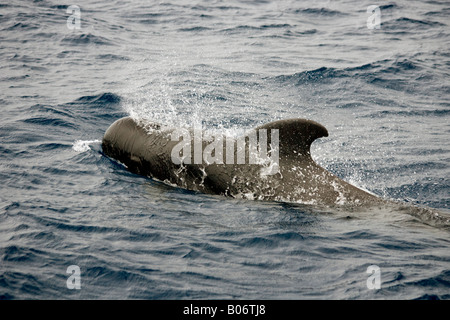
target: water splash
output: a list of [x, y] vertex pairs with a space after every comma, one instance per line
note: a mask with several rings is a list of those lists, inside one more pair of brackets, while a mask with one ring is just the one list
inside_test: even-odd
[[84, 152], [91, 150], [90, 147], [91, 144], [96, 143], [101, 143], [101, 141], [99, 140], [77, 140], [73, 143], [72, 148], [73, 151], [81, 153]]

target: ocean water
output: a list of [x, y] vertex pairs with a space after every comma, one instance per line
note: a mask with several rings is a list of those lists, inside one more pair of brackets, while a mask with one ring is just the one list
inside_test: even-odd
[[[0, 299], [450, 299], [450, 225], [444, 218], [450, 216], [450, 25], [450, 4], [446, 1], [269, 1], [100, 1], [4, 1], [0, 3]], [[322, 166], [347, 181], [382, 197], [433, 210], [441, 219], [439, 223], [431, 216], [380, 207], [358, 213], [338, 208], [321, 208], [304, 204], [244, 200], [196, 193], [133, 174], [102, 153], [101, 138], [110, 124], [126, 114], [178, 127], [201, 122], [205, 129], [240, 132], [277, 119], [308, 118], [325, 125], [330, 135], [313, 143], [312, 156]], [[80, 272], [72, 274], [70, 266], [77, 266]], [[371, 273], [369, 267], [376, 265], [378, 272]], [[367, 8], [372, 5], [380, 5], [376, 11]]]

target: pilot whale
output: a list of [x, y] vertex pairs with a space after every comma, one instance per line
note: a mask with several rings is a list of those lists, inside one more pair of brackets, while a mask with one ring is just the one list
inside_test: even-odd
[[[232, 138], [223, 136], [200, 138], [198, 130], [192, 129], [166, 128], [159, 124], [136, 120], [130, 117], [125, 117], [114, 122], [105, 132], [102, 142], [102, 147], [104, 154], [122, 163], [132, 172], [169, 183], [190, 190], [238, 198], [290, 202], [328, 206], [345, 205], [358, 206], [375, 205], [385, 202], [380, 197], [361, 189], [339, 178], [316, 163], [311, 156], [311, 144], [317, 139], [328, 136], [328, 131], [324, 126], [314, 121], [305, 119], [289, 119], [270, 122], [256, 128], [242, 138]], [[267, 152], [266, 157], [261, 156], [262, 151]], [[254, 158], [255, 151], [260, 154]]]

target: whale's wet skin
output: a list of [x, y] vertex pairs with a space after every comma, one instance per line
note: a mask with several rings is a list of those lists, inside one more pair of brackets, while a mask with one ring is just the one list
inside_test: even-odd
[[[335, 0], [273, 1], [230, 0], [98, 1], [79, 0], [66, 4], [53, 0], [0, 2], [0, 191], [0, 299], [450, 299], [450, 235], [446, 218], [450, 213], [450, 190], [449, 1], [392, 0], [386, 3]], [[368, 287], [369, 270], [380, 270], [381, 289]], [[77, 289], [67, 283], [72, 270], [79, 270], [81, 289]]]
[[[240, 144], [225, 137], [214, 137], [209, 144], [202, 139], [199, 148], [201, 159], [195, 164], [192, 160], [195, 156], [195, 132], [179, 139], [173, 136], [177, 129], [161, 129], [159, 125], [150, 123], [141, 123], [129, 117], [116, 121], [106, 132], [102, 144], [105, 153], [126, 165], [131, 171], [167, 182], [191, 190], [252, 199], [295, 202], [306, 204], [333, 205], [341, 204], [352, 205], [367, 205], [381, 202], [380, 198], [347, 183], [316, 164], [311, 157], [310, 146], [315, 139], [328, 136], [327, 129], [314, 121], [299, 119], [281, 120], [262, 125], [254, 130], [259, 133], [258, 137], [262, 138], [262, 132], [267, 135], [267, 130], [276, 131], [276, 146], [272, 140], [265, 140], [276, 154], [276, 159], [260, 164], [250, 159], [252, 154], [263, 149], [262, 139], [256, 140], [254, 151], [250, 146], [250, 138], [242, 139], [242, 160], [239, 162], [238, 148]], [[180, 143], [188, 148], [178, 161], [177, 156]], [[206, 148], [211, 145], [210, 162], [204, 159]], [[266, 144], [265, 151], [269, 152]], [[221, 156], [217, 157], [218, 152]]]

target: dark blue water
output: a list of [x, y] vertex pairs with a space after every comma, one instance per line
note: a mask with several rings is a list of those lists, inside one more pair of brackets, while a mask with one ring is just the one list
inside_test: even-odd
[[[388, 1], [380, 5], [380, 29], [367, 28], [369, 1], [102, 1], [76, 1], [80, 9], [80, 29], [69, 29], [67, 8], [72, 2], [42, 1], [9, 1], [0, 3], [0, 182], [0, 298], [11, 299], [450, 299], [450, 226], [442, 219], [450, 214], [450, 111], [450, 5], [445, 1]], [[300, 204], [240, 200], [194, 193], [132, 174], [121, 165], [103, 155], [100, 142], [110, 123], [127, 114], [175, 126], [184, 126], [201, 121], [206, 129], [239, 132], [276, 119], [299, 117], [318, 121], [328, 129], [330, 137], [314, 142], [311, 154], [317, 162], [343, 179], [383, 197], [434, 210], [431, 215], [384, 208], [358, 212]], [[369, 289], [367, 268], [374, 264], [380, 268], [381, 289]], [[68, 289], [68, 266], [80, 266], [81, 289]]]

